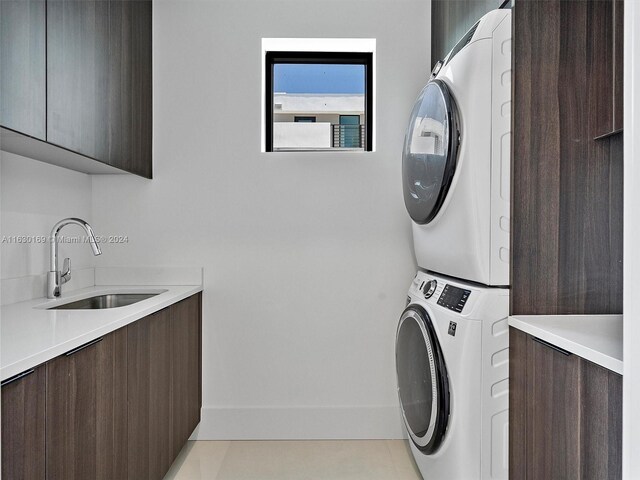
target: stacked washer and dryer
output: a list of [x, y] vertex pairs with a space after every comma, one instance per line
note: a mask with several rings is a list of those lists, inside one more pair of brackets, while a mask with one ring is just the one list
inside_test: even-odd
[[396, 362], [398, 390], [403, 418], [417, 465], [426, 480], [473, 480], [506, 479], [508, 475], [508, 373], [509, 233], [511, 97], [511, 10], [499, 9], [488, 13], [468, 32], [437, 67], [416, 101], [406, 134], [403, 156], [403, 180], [405, 203], [412, 220], [415, 254], [420, 268], [410, 287], [406, 308], [400, 317], [396, 339]]

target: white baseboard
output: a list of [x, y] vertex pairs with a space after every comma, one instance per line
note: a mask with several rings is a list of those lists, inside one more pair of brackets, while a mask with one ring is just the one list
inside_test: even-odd
[[202, 407], [202, 421], [192, 435], [191, 440], [270, 440], [315, 439], [400, 439], [405, 438], [399, 406], [359, 406], [352, 407]]

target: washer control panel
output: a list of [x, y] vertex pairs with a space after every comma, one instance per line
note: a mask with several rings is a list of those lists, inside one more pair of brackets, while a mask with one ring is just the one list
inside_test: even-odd
[[459, 313], [461, 313], [471, 292], [470, 290], [459, 288], [446, 283], [438, 299], [437, 304], [444, 307]]

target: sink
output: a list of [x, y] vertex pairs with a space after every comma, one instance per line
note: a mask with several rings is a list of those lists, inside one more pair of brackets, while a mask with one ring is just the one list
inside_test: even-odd
[[160, 293], [120, 293], [118, 294], [103, 294], [48, 308], [48, 309], [61, 310], [94, 309], [102, 309], [115, 308], [130, 305], [155, 296]]

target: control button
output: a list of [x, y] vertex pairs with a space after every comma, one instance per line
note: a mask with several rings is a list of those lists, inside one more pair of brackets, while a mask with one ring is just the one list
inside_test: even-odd
[[437, 302], [438, 306], [439, 305], [456, 312], [461, 313], [470, 295], [471, 291], [452, 286], [446, 283]]
[[424, 284], [423, 291], [425, 299], [427, 299], [431, 297], [434, 293], [436, 289], [437, 285], [437, 280], [433, 279]]

